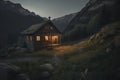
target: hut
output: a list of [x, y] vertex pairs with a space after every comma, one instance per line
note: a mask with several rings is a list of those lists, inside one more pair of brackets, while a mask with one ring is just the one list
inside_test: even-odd
[[28, 49], [31, 51], [39, 50], [39, 49], [43, 48], [56, 46], [61, 44], [61, 33], [57, 28], [51, 21], [50, 19], [48, 20], [43, 22], [39, 24], [36, 24], [31, 26], [27, 29], [22, 32], [23, 38], [24, 36], [25, 42], [26, 44]]

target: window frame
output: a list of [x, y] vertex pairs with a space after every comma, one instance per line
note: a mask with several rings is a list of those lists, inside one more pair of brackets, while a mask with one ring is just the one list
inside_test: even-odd
[[37, 42], [41, 41], [41, 36], [37, 35], [35, 37], [35, 41], [37, 41]]

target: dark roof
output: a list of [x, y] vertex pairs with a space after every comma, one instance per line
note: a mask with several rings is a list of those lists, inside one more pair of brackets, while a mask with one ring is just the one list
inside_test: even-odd
[[27, 29], [20, 33], [23, 34], [33, 34], [34, 33], [41, 28], [46, 24], [48, 23], [52, 23], [53, 26], [61, 33], [55, 26], [51, 21], [45, 21], [39, 24], [36, 24], [31, 26]]

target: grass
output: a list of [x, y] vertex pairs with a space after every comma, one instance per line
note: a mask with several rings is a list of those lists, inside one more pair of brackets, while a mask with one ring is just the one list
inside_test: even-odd
[[[84, 77], [81, 76], [81, 72], [84, 72], [85, 69], [88, 69], [88, 73], [87, 76], [89, 79], [87, 80], [118, 80], [120, 79], [118, 73], [119, 75], [118, 71], [120, 66], [120, 63], [117, 61], [120, 61], [120, 56], [119, 51], [120, 53], [120, 48], [118, 47], [113, 47], [113, 45], [110, 45], [113, 43], [115, 36], [120, 36], [120, 34], [119, 33], [115, 33], [117, 34], [111, 36], [106, 39], [105, 39], [103, 43], [100, 43], [100, 40], [101, 42], [103, 36], [107, 34], [109, 31], [116, 30], [120, 30], [120, 22], [115, 23], [111, 24], [108, 25], [104, 28], [98, 33], [94, 35], [93, 35], [92, 39], [88, 39], [82, 42], [83, 43], [75, 44], [74, 46], [76, 51], [73, 50], [73, 52], [69, 54], [68, 55], [64, 55], [65, 59], [62, 65], [56, 70], [54, 76], [50, 79], [53, 80], [79, 80]], [[82, 47], [86, 47], [86, 49], [81, 52], [82, 51], [76, 50]], [[106, 51], [107, 48], [112, 48], [112, 49], [108, 54]], [[83, 80], [85, 80], [84, 78]], [[67, 59], [66, 57], [67, 56]]]
[[39, 80], [43, 78], [42, 75], [41, 77], [42, 72], [46, 71], [46, 69], [40, 67], [40, 65], [47, 63], [52, 63], [46, 60], [41, 60], [43, 61], [39, 60], [34, 60], [32, 61], [27, 61], [15, 62], [9, 63], [16, 66], [18, 66], [21, 70], [21, 72], [27, 74], [27, 75], [30, 79], [31, 80]]
[[[120, 63], [117, 61], [120, 61], [120, 56], [119, 51], [120, 53], [120, 48], [118, 47], [112, 48], [112, 49], [108, 54], [106, 51], [107, 47], [108, 48], [114, 47], [111, 44], [113, 43], [114, 39], [116, 36], [120, 36], [120, 33], [116, 33], [116, 34], [111, 36], [106, 39], [105, 39], [103, 43], [100, 43], [100, 42], [103, 38], [103, 36], [107, 34], [109, 31], [114, 30], [119, 30], [120, 28], [120, 22], [118, 22], [116, 23], [107, 25], [107, 26], [103, 28], [100, 32], [95, 34], [91, 37], [90, 38], [80, 42], [80, 43], [75, 44], [67, 45], [56, 47], [50, 50], [46, 49], [45, 49], [31, 53], [14, 53], [10, 54], [11, 57], [15, 57], [32, 56], [32, 57], [37, 56], [44, 57], [42, 56], [52, 57], [55, 55], [61, 57], [62, 61], [63, 61], [61, 65], [56, 68], [51, 79], [52, 80], [81, 80], [82, 77], [83, 79], [82, 73], [84, 73], [86, 69], [88, 69], [87, 78], [88, 76], [89, 80], [118, 80], [120, 79], [118, 73], [120, 65]], [[43, 68], [40, 68], [40, 65], [46, 63], [51, 63], [52, 65], [52, 62], [45, 60], [33, 60], [33, 61], [13, 62], [11, 64], [18, 66], [22, 69], [21, 70], [29, 76], [31, 80], [38, 80], [42, 79], [42, 76], [40, 76], [44, 70]]]
[[[88, 75], [94, 75], [94, 71], [96, 74], [97, 75], [98, 75], [102, 77], [102, 73], [101, 75], [102, 72], [105, 76], [110, 75], [106, 73], [112, 72], [110, 73], [112, 74], [115, 70], [116, 72], [118, 68], [118, 64], [120, 66], [119, 62], [118, 62], [120, 59], [119, 60], [120, 55], [116, 52], [114, 51], [116, 51], [120, 52], [120, 50], [116, 49], [118, 50], [115, 50], [109, 54], [105, 52], [106, 47], [107, 47], [105, 43], [104, 47], [102, 44], [101, 47], [96, 47], [96, 50], [94, 49], [87, 51], [86, 51], [82, 53], [76, 54], [69, 57], [63, 64], [63, 65], [58, 68], [58, 72], [57, 70], [55, 73], [54, 79], [53, 77], [52, 80], [62, 80], [60, 79], [65, 80], [79, 80], [81, 76], [80, 77], [81, 72], [82, 72], [86, 69], [88, 69], [91, 74]], [[98, 76], [96, 80], [100, 80], [100, 79], [102, 80], [102, 78], [98, 79], [100, 78]]]
[[37, 56], [42, 57], [47, 56], [45, 57], [50, 57], [54, 56], [54, 54], [53, 50], [42, 49], [42, 50], [31, 52], [13, 52], [9, 53], [9, 57], [15, 57], [13, 58], [18, 57], [33, 57]]

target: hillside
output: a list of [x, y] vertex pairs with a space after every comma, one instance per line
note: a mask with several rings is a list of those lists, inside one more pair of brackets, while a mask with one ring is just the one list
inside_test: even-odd
[[[63, 62], [55, 71], [54, 75], [51, 80], [119, 80], [120, 78], [120, 71], [119, 69], [120, 65], [119, 61], [120, 61], [120, 42], [119, 44], [120, 38], [120, 20], [119, 22], [113, 23], [105, 26], [97, 33], [93, 35], [89, 38], [77, 44], [74, 44], [69, 48], [68, 53], [69, 54], [64, 54], [64, 57]], [[71, 50], [72, 48], [72, 52], [70, 50]]]
[[[120, 38], [120, 21], [118, 22], [112, 23], [105, 26], [97, 33], [85, 39], [78, 43], [74, 43], [72, 44], [59, 46], [52, 49], [43, 49], [39, 51], [31, 52], [33, 53], [25, 52], [12, 52], [10, 53], [8, 58], [2, 58], [0, 61], [3, 62], [8, 63], [6, 64], [13, 65], [19, 67], [21, 71], [18, 72], [22, 72], [26, 74], [24, 77], [24, 78], [28, 78], [27, 77], [31, 80], [41, 80], [39, 79], [46, 80], [120, 80], [120, 62], [119, 64], [120, 58], [120, 42], [119, 44]], [[11, 79], [15, 78], [17, 77], [12, 77], [14, 76], [12, 75], [17, 76], [18, 74], [17, 75], [9, 73], [11, 77], [8, 78]], [[3, 67], [0, 67], [4, 69], [1, 73], [5, 71], [6, 73], [6, 68]], [[14, 68], [12, 65], [11, 69], [15, 72]], [[44, 68], [43, 66], [44, 64]]]
[[38, 23], [39, 23], [44, 20], [39, 16], [34, 13], [35, 12], [31, 12], [28, 10], [23, 8], [20, 4], [14, 3], [13, 3], [9, 1], [0, 0], [0, 48], [7, 47], [8, 45], [16, 43], [18, 39], [18, 36], [20, 36], [20, 32], [32, 25]]
[[82, 10], [72, 19], [70, 23], [67, 27], [65, 31], [65, 34], [63, 38], [64, 38], [64, 42], [65, 40], [68, 41], [73, 41], [84, 38], [95, 33], [99, 31], [102, 27], [103, 26], [110, 23], [115, 22], [120, 20], [120, 9], [119, 11], [120, 5], [119, 6], [120, 2], [119, 0], [113, 0], [115, 1], [111, 0], [90, 0]]
[[65, 32], [64, 31], [70, 22], [77, 14], [78, 13], [73, 13], [68, 15], [67, 15], [57, 18], [53, 19], [52, 21], [61, 32]]
[[[13, 3], [9, 1], [4, 0], [0, 0], [0, 80], [120, 80], [120, 25], [120, 0], [90, 0], [83, 9], [79, 12], [64, 16], [53, 20], [53, 23], [58, 27], [61, 32], [65, 32], [62, 37], [62, 44], [58, 46], [52, 47], [51, 45], [49, 46], [36, 51], [31, 52], [27, 51], [27, 48], [17, 47], [16, 44], [20, 35], [21, 35], [20, 32], [24, 30], [30, 26], [41, 22], [47, 19], [43, 18], [35, 14], [35, 13], [23, 8], [20, 4]], [[11, 49], [7, 52], [6, 52], [9, 46]], [[45, 39], [45, 34], [43, 34], [43, 39]], [[11, 48], [16, 48], [15, 50]], [[38, 33], [36, 36], [39, 36]], [[42, 41], [41, 39], [42, 38], [38, 39]], [[51, 34], [47, 35], [52, 35], [52, 32]], [[54, 36], [56, 37], [56, 33]], [[53, 28], [48, 28], [51, 29]], [[52, 41], [52, 36], [51, 39]]]

